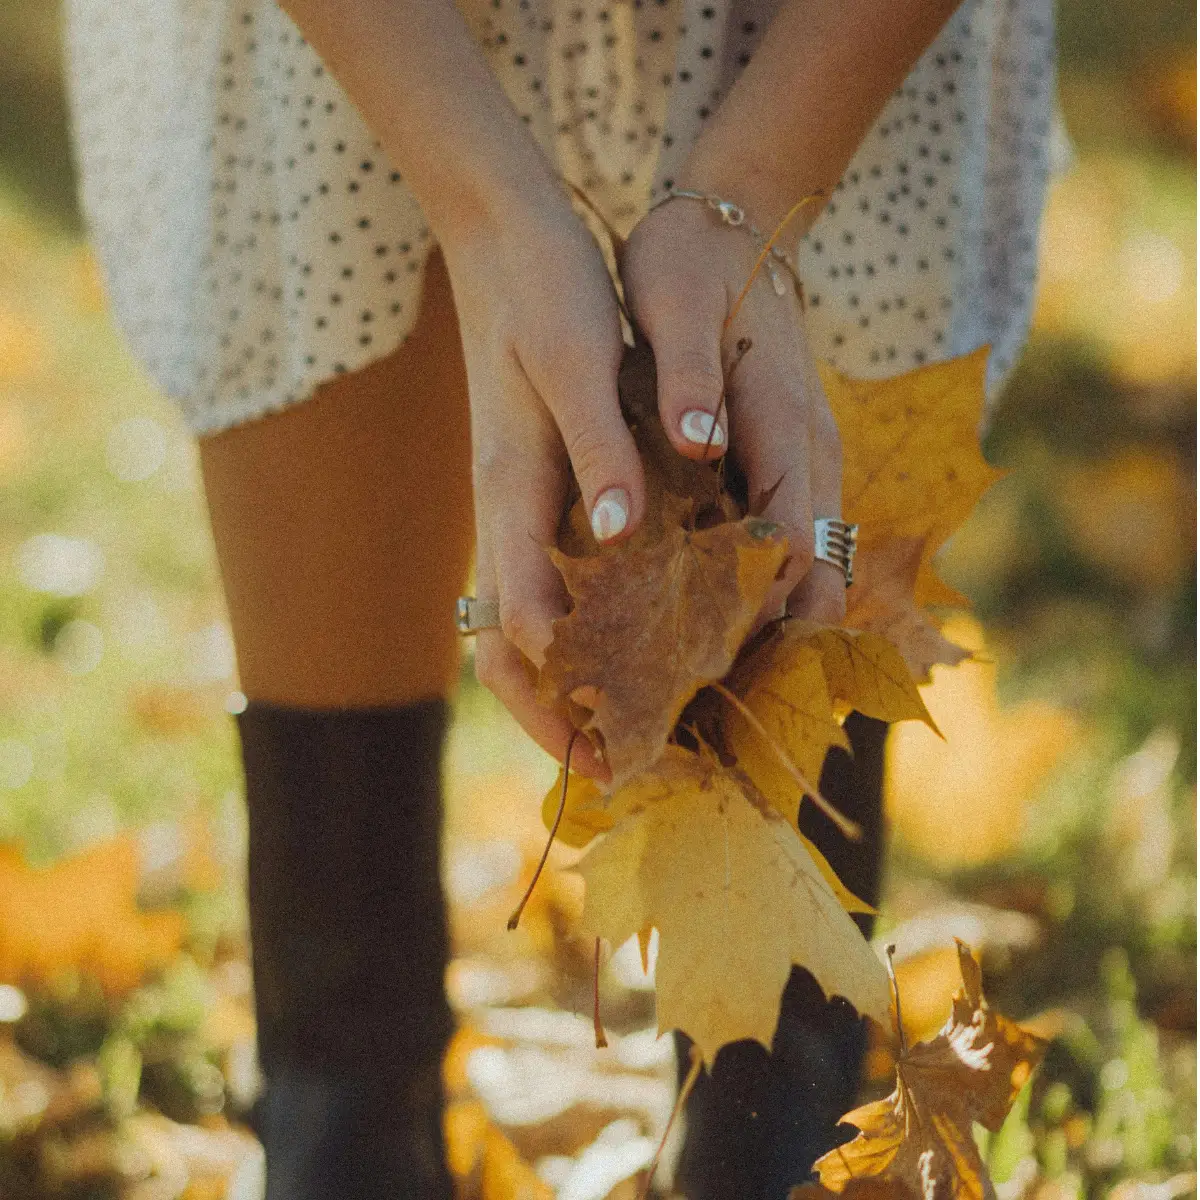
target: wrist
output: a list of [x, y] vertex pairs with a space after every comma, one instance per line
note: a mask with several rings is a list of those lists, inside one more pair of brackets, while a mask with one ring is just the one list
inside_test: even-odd
[[461, 157], [438, 174], [427, 194], [417, 196], [436, 237], [448, 256], [471, 252], [485, 241], [504, 241], [572, 216], [571, 206], [557, 177], [534, 144], [528, 148], [512, 146], [503, 155], [487, 151], [473, 161]]
[[[712, 145], [702, 138], [686, 161], [675, 182], [677, 188], [701, 191], [737, 205], [746, 213], [747, 220], [769, 237], [797, 203], [816, 190], [798, 183], [793, 172], [788, 178], [766, 166], [771, 156], [763, 154], [732, 154]], [[822, 204], [814, 199], [793, 214], [781, 236], [780, 244], [789, 254], [821, 213]]]

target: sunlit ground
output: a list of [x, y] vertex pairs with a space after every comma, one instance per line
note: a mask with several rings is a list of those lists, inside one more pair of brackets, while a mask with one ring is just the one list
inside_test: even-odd
[[[941, 1025], [954, 983], [953, 935], [981, 950], [994, 1003], [1056, 1039], [1045, 1067], [987, 1153], [1004, 1200], [1110, 1194], [1168, 1200], [1195, 1191], [1194, 495], [1195, 311], [1194, 69], [1169, 58], [1137, 90], [1088, 71], [1068, 76], [1062, 93], [1072, 135], [1046, 214], [1035, 340], [997, 414], [987, 451], [1011, 470], [945, 556], [945, 573], [975, 601], [979, 619], [956, 618], [978, 661], [937, 672], [926, 699], [947, 740], [913, 726], [891, 739], [887, 800], [894, 841], [880, 939], [896, 942], [907, 1025], [919, 1037]], [[242, 705], [190, 441], [173, 409], [149, 386], [114, 331], [89, 250], [11, 191], [0, 193], [0, 844], [0, 1196], [252, 1197], [261, 1167], [253, 1141], [238, 1129], [256, 1090], [241, 895], [244, 823], [231, 713]], [[629, 1194], [671, 1107], [671, 1053], [647, 1031], [653, 1007], [635, 955], [621, 953], [606, 968], [601, 992], [615, 1047], [601, 1057], [590, 1046], [590, 952], [568, 936], [580, 889], [568, 874], [545, 879], [518, 935], [503, 924], [541, 846], [540, 799], [554, 772], [466, 670], [448, 756], [447, 881], [455, 907], [456, 960], [448, 982], [463, 1028], [447, 1066], [452, 1152], [469, 1191], [486, 1171], [492, 1200], [549, 1183], [574, 1200]], [[888, 1049], [872, 1051], [870, 1088], [887, 1078]]]

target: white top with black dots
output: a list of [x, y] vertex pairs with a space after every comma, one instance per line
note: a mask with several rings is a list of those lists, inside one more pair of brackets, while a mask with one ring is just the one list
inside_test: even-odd
[[[300, 401], [332, 375], [360, 368], [403, 342], [414, 321], [431, 237], [416, 201], [347, 97], [287, 16], [268, 0], [67, 0], [67, 59], [81, 195], [117, 319], [136, 353], [199, 434], [217, 431]], [[851, 374], [882, 377], [990, 342], [992, 384], [1007, 372], [1027, 332], [1034, 279], [1037, 233], [1047, 175], [1053, 52], [1052, 0], [966, 0], [884, 109], [798, 253], [814, 351]], [[780, 0], [460, 0], [461, 7], [509, 96], [565, 178], [578, 182], [619, 227], [628, 229], [663, 190], [760, 38]]]

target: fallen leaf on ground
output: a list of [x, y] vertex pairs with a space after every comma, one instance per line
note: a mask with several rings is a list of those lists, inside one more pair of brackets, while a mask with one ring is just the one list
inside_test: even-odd
[[106, 992], [120, 994], [135, 988], [148, 971], [166, 965], [178, 953], [185, 931], [184, 917], [178, 911], [143, 912], [138, 908], [139, 852], [135, 838], [123, 834], [44, 868], [30, 867], [15, 848], [0, 846], [0, 982], [25, 987], [51, 984], [65, 972], [76, 971], [97, 981]]
[[578, 865], [586, 884], [582, 926], [588, 933], [607, 938], [615, 947], [652, 924], [660, 933], [656, 975], [659, 1030], [681, 1029], [694, 1040], [708, 1063], [726, 1042], [752, 1037], [769, 1048], [778, 1020], [780, 998], [794, 963], [809, 970], [828, 994], [844, 995], [858, 1010], [881, 1020], [888, 1007], [886, 971], [843, 908], [793, 828], [756, 794], [753, 785], [709, 760], [674, 747], [649, 774], [662, 782], [661, 798], [637, 803]]
[[1047, 1044], [989, 1008], [983, 996], [980, 968], [965, 943], [957, 942], [963, 990], [954, 997], [951, 1015], [937, 1037], [902, 1052], [897, 1063], [897, 1087], [889, 1098], [856, 1108], [842, 1119], [862, 1131], [854, 1140], [819, 1158], [814, 1165], [824, 1189], [843, 1194], [866, 1176], [900, 1184], [926, 1200], [994, 1200], [995, 1192], [973, 1138], [974, 1121], [996, 1133], [1020, 1091], [1045, 1053]]
[[484, 1136], [481, 1188], [481, 1200], [554, 1200], [554, 1190], [537, 1175], [533, 1167], [524, 1161], [510, 1140], [496, 1128], [488, 1127]]

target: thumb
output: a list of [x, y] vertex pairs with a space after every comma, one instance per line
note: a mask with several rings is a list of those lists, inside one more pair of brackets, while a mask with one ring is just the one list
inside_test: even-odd
[[660, 414], [667, 437], [679, 453], [694, 460], [714, 459], [723, 454], [728, 443], [728, 419], [721, 402], [725, 387], [720, 348], [720, 332], [723, 313], [716, 309], [711, 312], [698, 312], [695, 304], [682, 305], [680, 291], [665, 295], [660, 292], [651, 303], [643, 304], [637, 316], [654, 352]]
[[558, 388], [543, 396], [556, 422], [581, 491], [595, 537], [600, 542], [617, 541], [633, 532], [645, 511], [644, 473], [634, 440], [621, 414], [615, 375], [591, 368], [573, 374], [570, 388]]

